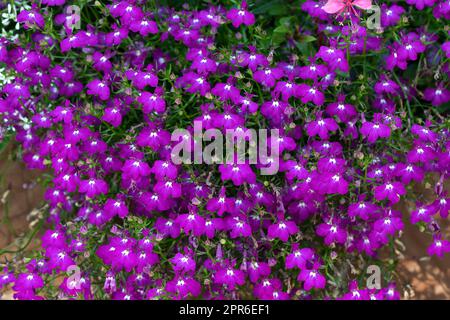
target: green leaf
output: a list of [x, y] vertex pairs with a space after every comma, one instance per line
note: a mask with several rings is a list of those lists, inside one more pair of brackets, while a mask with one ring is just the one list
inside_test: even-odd
[[287, 7], [285, 2], [280, 0], [274, 0], [270, 1], [259, 1], [254, 7], [251, 11], [255, 14], [266, 14], [270, 15], [275, 16], [285, 15], [288, 14], [288, 7]]

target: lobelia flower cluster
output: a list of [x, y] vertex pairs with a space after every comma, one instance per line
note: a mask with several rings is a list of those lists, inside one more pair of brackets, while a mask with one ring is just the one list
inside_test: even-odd
[[[365, 268], [372, 263], [387, 265], [381, 254], [384, 248], [395, 246], [406, 222], [420, 225], [430, 238], [429, 254], [440, 256], [450, 251], [450, 242], [440, 233], [439, 219], [449, 217], [450, 199], [444, 188], [450, 166], [449, 88], [449, 35], [442, 27], [450, 16], [449, 1], [408, 1], [404, 4], [385, 2], [381, 8], [381, 25], [378, 30], [367, 29], [364, 12], [356, 7], [347, 15], [329, 14], [322, 9], [324, 3], [308, 0], [292, 8], [288, 31], [277, 27], [272, 34], [284, 37], [277, 46], [269, 30], [277, 24], [269, 15], [251, 13], [256, 9], [251, 2], [233, 6], [227, 1], [204, 7], [154, 7], [154, 2], [142, 0], [96, 1], [95, 5], [81, 5], [82, 16], [80, 29], [73, 28], [74, 18], [64, 10], [72, 1], [46, 0], [34, 2], [16, 16], [24, 31], [17, 40], [0, 39], [0, 64], [15, 76], [0, 89], [0, 137], [15, 136], [27, 168], [42, 170], [49, 175], [45, 201], [47, 206], [41, 220], [41, 249], [15, 255], [0, 275], [0, 287], [12, 287], [16, 299], [70, 298], [85, 299], [183, 299], [196, 297], [204, 299], [399, 299], [401, 289], [388, 269], [383, 269], [382, 288], [367, 288]], [[240, 163], [175, 165], [171, 159], [171, 150], [179, 141], [171, 140], [171, 133], [180, 127], [192, 131], [194, 121], [201, 121], [204, 129], [279, 129], [279, 153], [280, 173], [268, 176], [258, 174], [268, 159], [259, 159], [257, 164]], [[400, 212], [395, 205], [408, 194], [411, 184], [434, 180], [435, 202], [419, 203], [413, 212]], [[50, 281], [58, 276], [63, 280], [57, 283]], [[359, 275], [347, 270], [359, 268]], [[421, 14], [431, 6], [428, 16]]]

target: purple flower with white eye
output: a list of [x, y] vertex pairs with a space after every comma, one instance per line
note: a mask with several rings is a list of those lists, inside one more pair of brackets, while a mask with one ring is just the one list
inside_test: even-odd
[[326, 282], [326, 278], [316, 270], [310, 270], [305, 269], [301, 270], [297, 278], [298, 281], [304, 281], [304, 282], [303, 286], [304, 290], [309, 291], [312, 289], [321, 289], [325, 288]]
[[157, 87], [158, 83], [158, 77], [154, 74], [151, 72], [146, 72], [129, 70], [125, 72], [126, 76], [132, 83], [137, 89], [142, 90], [147, 86], [153, 87]]
[[157, 193], [162, 199], [166, 199], [170, 197], [175, 198], [180, 198], [181, 196], [181, 185], [175, 181], [171, 180], [167, 180], [163, 179], [165, 180], [160, 180], [155, 184], [154, 189], [155, 193]]
[[214, 283], [221, 285], [226, 285], [230, 290], [234, 290], [237, 284], [238, 285], [243, 285], [245, 282], [245, 274], [242, 270], [236, 269], [235, 269], [231, 266], [227, 267], [221, 268], [214, 273], [214, 275], [213, 279]]
[[399, 182], [391, 181], [389, 181], [381, 185], [374, 188], [374, 196], [376, 200], [381, 201], [385, 199], [387, 199], [393, 204], [397, 203], [400, 199], [400, 196], [405, 195], [406, 191], [403, 184]]
[[316, 136], [317, 135], [322, 139], [327, 140], [329, 137], [329, 132], [332, 131], [330, 132], [336, 131], [339, 127], [334, 119], [330, 118], [323, 118], [319, 114], [315, 121], [308, 122], [305, 126], [307, 132], [310, 137]]
[[166, 283], [165, 289], [169, 292], [174, 294], [183, 300], [189, 296], [196, 297], [201, 294], [201, 287], [200, 283], [193, 279], [192, 278], [178, 275], [177, 274], [174, 278]]
[[402, 51], [403, 49], [406, 53], [406, 57], [410, 60], [414, 60], [413, 61], [417, 59], [417, 54], [420, 53], [424, 52], [426, 48], [416, 33], [411, 32], [406, 35], [402, 37]]
[[128, 29], [125, 27], [119, 28], [115, 25], [112, 27], [113, 31], [106, 34], [105, 38], [105, 42], [108, 46], [119, 45], [120, 45], [122, 41], [128, 37]]
[[429, 88], [425, 89], [424, 94], [424, 98], [426, 101], [430, 101], [433, 106], [439, 106], [450, 101], [450, 91], [445, 88], [444, 88], [442, 84], [441, 84], [436, 88]]
[[24, 24], [24, 28], [27, 29], [32, 28], [30, 27], [36, 26], [41, 29], [43, 29], [45, 25], [45, 21], [43, 16], [34, 8], [31, 10], [22, 10], [17, 16], [17, 22], [22, 23]]
[[271, 270], [270, 266], [266, 263], [262, 262], [252, 261], [253, 262], [248, 262], [247, 268], [250, 281], [253, 283], [257, 283], [260, 278], [264, 278], [270, 275], [271, 271]]
[[421, 143], [415, 143], [412, 149], [408, 152], [407, 157], [408, 162], [413, 163], [421, 162], [422, 163], [427, 163], [435, 159], [437, 155], [435, 151], [429, 146], [425, 144]]
[[269, 63], [266, 57], [262, 54], [256, 53], [252, 51], [253, 52], [247, 53], [245, 52], [239, 55], [239, 65], [243, 67], [247, 67], [255, 73], [259, 66], [266, 67], [270, 64]]
[[390, 127], [386, 124], [382, 123], [380, 117], [376, 117], [376, 116], [381, 114], [375, 114], [374, 118], [374, 122], [367, 121], [363, 123], [360, 129], [360, 133], [364, 136], [366, 136], [369, 143], [374, 143], [380, 138], [389, 138], [391, 133]]
[[161, 235], [165, 236], [169, 235], [172, 238], [176, 238], [179, 236], [180, 232], [180, 227], [178, 223], [178, 222], [171, 220], [167, 220], [161, 217], [158, 217], [155, 223], [155, 228]]
[[379, 80], [380, 81], [375, 84], [374, 89], [377, 94], [381, 94], [384, 93], [396, 95], [398, 94], [400, 88], [398, 84], [386, 77], [388, 76], [384, 75], [385, 74], [381, 75]]
[[277, 95], [281, 94], [283, 101], [288, 101], [290, 97], [297, 97], [298, 95], [298, 85], [290, 81], [287, 82], [283, 81], [278, 81], [273, 92]]
[[341, 173], [345, 172], [346, 168], [345, 169], [346, 161], [342, 159], [336, 157], [332, 156], [330, 157], [320, 158], [317, 164], [318, 171], [322, 173], [328, 172], [329, 173]]
[[116, 198], [118, 199], [108, 199], [105, 204], [104, 207], [104, 212], [110, 217], [116, 216], [116, 215], [123, 219], [127, 216], [129, 211], [127, 206], [121, 197]]
[[155, 161], [151, 170], [157, 180], [163, 180], [164, 178], [171, 179], [171, 180], [176, 179], [178, 174], [178, 170], [177, 168], [171, 161], [167, 160], [163, 161], [162, 160], [159, 160]]
[[98, 79], [95, 79], [90, 82], [89, 82], [87, 86], [88, 90], [87, 89], [87, 94], [98, 96], [101, 100], [108, 100], [110, 97], [110, 90], [108, 84]]
[[273, 224], [268, 227], [268, 233], [267, 235], [269, 239], [273, 239], [277, 238], [284, 242], [288, 241], [290, 235], [296, 234], [299, 230], [295, 223], [291, 221], [283, 220], [279, 220], [277, 223]]
[[254, 113], [258, 110], [258, 104], [254, 102], [251, 100], [251, 96], [243, 96], [245, 97], [241, 97], [239, 101], [239, 104], [241, 104], [241, 110], [245, 112]]
[[431, 220], [432, 216], [436, 213], [435, 207], [431, 205], [420, 205], [418, 202], [416, 205], [416, 209], [411, 212], [411, 222], [412, 224], [416, 224], [419, 222], [424, 222], [428, 223], [432, 221]]
[[422, 141], [429, 142], [436, 142], [438, 138], [438, 135], [427, 127], [422, 126], [415, 124], [413, 124], [411, 128], [411, 133], [412, 133], [418, 136]]
[[4, 288], [7, 285], [16, 281], [16, 279], [13, 272], [9, 272], [7, 268], [5, 268], [1, 274], [0, 272], [0, 290]]
[[82, 180], [80, 183], [79, 192], [81, 193], [85, 193], [87, 197], [91, 198], [95, 198], [98, 195], [103, 194], [107, 194], [108, 192], [108, 185], [105, 181], [100, 179], [91, 178], [87, 180]]
[[230, 100], [235, 103], [239, 103], [240, 97], [241, 99], [240, 90], [231, 84], [229, 83], [219, 83], [215, 85], [215, 86], [211, 91], [212, 94], [218, 96], [222, 101]]
[[191, 255], [187, 254], [177, 253], [174, 257], [169, 260], [172, 264], [173, 269], [176, 273], [195, 272], [196, 268], [196, 264], [194, 260]]
[[182, 214], [177, 217], [176, 221], [187, 235], [188, 233], [192, 231], [193, 236], [200, 236], [204, 233], [205, 225], [205, 219], [198, 214], [197, 212], [193, 211], [192, 211], [187, 214]]
[[143, 18], [139, 20], [132, 20], [130, 24], [130, 30], [134, 32], [139, 32], [140, 35], [145, 37], [146, 36], [150, 34], [157, 34], [158, 32], [158, 27], [156, 23], [156, 22], [149, 20], [145, 18]]
[[316, 80], [320, 77], [322, 77], [326, 75], [328, 71], [328, 70], [326, 66], [314, 63], [309, 64], [311, 65], [304, 66], [300, 68], [300, 78], [303, 79], [311, 79], [315, 81]]
[[256, 182], [256, 176], [249, 164], [220, 164], [219, 167], [219, 172], [221, 173], [221, 177], [222, 181], [231, 180], [235, 186], [239, 186], [245, 183], [251, 184]]
[[48, 267], [52, 270], [56, 270], [64, 272], [65, 271], [71, 266], [76, 265], [74, 261], [64, 249], [49, 247], [51, 248], [47, 248], [45, 254], [48, 259]]
[[44, 282], [43, 279], [36, 273], [30, 272], [28, 273], [22, 273], [18, 275], [14, 285], [13, 290], [21, 292], [32, 291], [36, 289], [42, 288], [44, 286]]
[[292, 269], [294, 268], [305, 269], [307, 268], [307, 264], [313, 260], [314, 256], [314, 252], [312, 249], [308, 248], [304, 248], [300, 249], [298, 248], [298, 244], [294, 244], [292, 250], [292, 252], [286, 256], [286, 258], [285, 265], [286, 269]]
[[446, 193], [442, 193], [444, 194], [439, 195], [439, 197], [434, 201], [432, 205], [435, 207], [435, 211], [440, 213], [440, 216], [444, 219], [446, 219], [448, 217], [450, 210], [450, 198], [446, 198]]
[[371, 217], [372, 217], [378, 212], [379, 208], [374, 204], [370, 202], [364, 201], [359, 201], [361, 202], [351, 204], [348, 209], [348, 215], [351, 217], [356, 217], [356, 216], [366, 221]]
[[230, 212], [231, 203], [232, 199], [226, 197], [226, 191], [225, 187], [222, 187], [220, 191], [219, 196], [216, 198], [214, 197], [208, 200], [206, 207], [207, 210], [211, 212], [216, 212], [218, 216], [222, 216], [225, 212]]
[[399, 44], [398, 43], [394, 43], [390, 46], [386, 46], [389, 50], [390, 54], [389, 55], [386, 59], [386, 69], [389, 70], [393, 70], [396, 66], [402, 70], [406, 70], [407, 66], [407, 53], [405, 49]]
[[120, 111], [117, 107], [108, 107], [110, 108], [105, 108], [103, 116], [100, 118], [104, 121], [110, 124], [115, 127], [117, 127], [121, 125], [122, 121], [122, 115]]
[[44, 234], [41, 239], [41, 244], [43, 248], [47, 248], [51, 247], [56, 248], [64, 248], [67, 246], [66, 243], [66, 237], [63, 231], [61, 230], [47, 230]]
[[420, 167], [413, 164], [400, 164], [400, 165], [397, 172], [403, 184], [407, 185], [408, 184], [413, 180], [419, 182], [423, 180], [424, 176], [424, 170]]
[[347, 236], [347, 231], [343, 228], [337, 223], [334, 223], [330, 221], [331, 222], [319, 224], [317, 228], [316, 227], [316, 232], [319, 236], [324, 237], [324, 240], [325, 244], [329, 246], [333, 243], [345, 244], [347, 240], [348, 234]]
[[432, 243], [427, 249], [427, 251], [430, 256], [435, 255], [441, 258], [442, 258], [445, 253], [449, 253], [450, 251], [450, 242], [441, 238], [440, 236], [435, 236]]
[[137, 101], [142, 104], [143, 108], [143, 112], [147, 114], [152, 112], [155, 111], [158, 113], [162, 113], [166, 110], [166, 105], [165, 101], [162, 96], [163, 92], [161, 88], [156, 88], [154, 93], [153, 94], [148, 92], [142, 92], [138, 98]]
[[306, 84], [300, 84], [298, 87], [298, 93], [301, 98], [301, 102], [305, 104], [309, 102], [313, 102], [316, 106], [320, 106], [324, 103], [325, 99], [325, 98], [324, 94], [320, 91], [316, 85], [312, 87]]
[[220, 218], [209, 218], [205, 220], [205, 234], [207, 238], [212, 239], [215, 237], [216, 233], [225, 229], [225, 225], [222, 219]]
[[202, 75], [200, 75], [194, 72], [188, 72], [181, 77], [177, 79], [176, 84], [176, 86], [180, 86], [185, 87], [187, 92], [192, 93], [200, 92], [200, 95], [204, 96], [209, 92], [211, 88], [209, 83], [206, 77]]
[[283, 72], [281, 68], [276, 67], [274, 68], [264, 68], [266, 69], [256, 71], [253, 75], [254, 80], [259, 83], [265, 86], [270, 88], [274, 86], [277, 80], [279, 80], [282, 76], [283, 78]]
[[338, 117], [340, 121], [345, 122], [349, 121], [349, 120], [354, 118], [357, 114], [355, 107], [353, 105], [345, 103], [345, 96], [343, 95], [339, 95], [338, 100], [338, 102], [335, 102], [328, 105], [326, 109], [326, 113], [330, 116], [336, 116]]
[[400, 214], [400, 217], [392, 215], [392, 210], [386, 217], [376, 220], [374, 224], [374, 230], [384, 235], [393, 235], [398, 231], [402, 230], [404, 226]]
[[289, 181], [293, 181], [295, 178], [299, 180], [304, 179], [308, 176], [308, 170], [304, 168], [304, 166], [296, 161], [294, 160], [287, 160], [289, 161], [284, 161], [280, 163], [280, 170], [284, 172], [286, 172], [286, 177]]
[[382, 27], [385, 28], [389, 26], [394, 26], [398, 23], [401, 18], [402, 14], [406, 12], [405, 11], [403, 7], [393, 4], [393, 5], [389, 7], [385, 4], [382, 4], [381, 9], [381, 16], [380, 18]]
[[124, 176], [128, 178], [128, 177], [133, 179], [136, 180], [140, 178], [141, 177], [145, 177], [151, 174], [151, 170], [149, 166], [146, 162], [145, 162], [139, 159], [130, 159], [126, 160], [121, 170], [122, 171]]
[[193, 62], [191, 66], [191, 68], [195, 70], [200, 74], [214, 73], [217, 69], [217, 65], [215, 61], [205, 56], [201, 57], [197, 57]]
[[242, 24], [249, 26], [247, 25], [253, 25], [255, 22], [255, 17], [251, 12], [247, 11], [247, 5], [246, 1], [242, 1], [241, 5], [240, 3], [240, 8], [233, 8], [228, 11], [226, 15], [226, 18], [230, 20], [235, 28], [237, 28]]
[[105, 74], [109, 74], [111, 72], [112, 68], [112, 64], [109, 60], [109, 54], [104, 54], [99, 52], [95, 52], [92, 56], [93, 64], [93, 68], [99, 71], [101, 71], [105, 73]]
[[283, 101], [279, 101], [278, 99], [273, 99], [272, 101], [268, 101], [263, 103], [261, 107], [261, 114], [272, 122], [276, 123], [274, 124], [279, 124], [284, 120], [285, 116], [285, 111], [289, 106], [289, 104]]
[[233, 239], [239, 237], [247, 237], [251, 236], [252, 233], [250, 225], [245, 221], [241, 215], [236, 215], [234, 216], [225, 218], [225, 222], [228, 230], [230, 230], [230, 237]]
[[326, 62], [331, 71], [338, 69], [344, 72], [348, 72], [349, 68], [348, 62], [346, 58], [345, 53], [343, 50], [332, 47], [321, 46], [318, 52], [315, 56], [316, 60], [319, 58]]

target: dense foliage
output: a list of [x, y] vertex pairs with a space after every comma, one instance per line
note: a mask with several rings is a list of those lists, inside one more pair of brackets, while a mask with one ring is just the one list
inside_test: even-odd
[[[10, 1], [3, 4], [0, 46], [1, 89], [0, 102], [0, 135], [3, 145], [13, 137], [20, 145], [17, 152], [28, 168], [42, 170], [46, 186], [45, 205], [36, 216], [29, 236], [40, 235], [42, 249], [29, 251], [22, 247], [7, 259], [8, 249], [0, 250], [5, 268], [0, 276], [0, 288], [12, 288], [17, 299], [64, 298], [95, 299], [238, 299], [247, 298], [270, 299], [399, 299], [401, 289], [394, 279], [396, 241], [408, 220], [430, 235], [429, 254], [441, 256], [450, 250], [450, 244], [440, 233], [437, 217], [448, 218], [450, 202], [442, 187], [450, 169], [449, 74], [450, 41], [446, 24], [450, 16], [450, 1], [434, 0], [385, 1], [377, 3], [379, 10], [366, 11], [354, 1], [346, 1], [339, 13], [330, 13], [338, 1], [320, 2], [310, 1], [205, 1], [177, 2], [136, 0], [120, 1], [58, 0]], [[258, 157], [258, 163], [174, 164], [170, 152], [181, 141], [191, 149], [196, 142], [189, 134], [175, 141], [170, 134], [180, 128], [194, 132], [194, 121], [201, 122], [203, 129], [279, 129], [279, 157]], [[419, 203], [411, 213], [397, 211], [394, 205], [407, 196], [412, 184], [431, 181], [437, 198], [431, 203]], [[381, 267], [381, 287], [367, 287], [367, 266], [374, 265]], [[264, 176], [260, 171], [273, 161], [279, 162], [280, 173]]]

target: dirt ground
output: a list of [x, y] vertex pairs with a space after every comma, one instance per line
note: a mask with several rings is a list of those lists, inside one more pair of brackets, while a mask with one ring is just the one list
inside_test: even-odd
[[[401, 239], [406, 248], [402, 253], [404, 257], [399, 264], [397, 272], [402, 285], [411, 288], [403, 293], [403, 299], [450, 299], [450, 256], [446, 255], [444, 259], [432, 258], [427, 257], [426, 250], [431, 241], [431, 237], [420, 232], [417, 227], [410, 224], [407, 212], [411, 209], [411, 203], [402, 203], [396, 208], [404, 212], [405, 230]], [[42, 202], [44, 189], [33, 183], [40, 173], [27, 170], [23, 164], [6, 158], [7, 151], [0, 154], [0, 175], [1, 179], [0, 188], [0, 216], [2, 223], [0, 223], [0, 248], [3, 248], [12, 242], [19, 235], [28, 230], [29, 224], [27, 217], [32, 210]], [[443, 231], [446, 239], [450, 239], [450, 224], [448, 220], [443, 222]], [[431, 191], [419, 186], [416, 191], [426, 198], [430, 196]], [[10, 220], [8, 228], [4, 223], [7, 212]], [[450, 184], [447, 184], [447, 188], [450, 194]], [[9, 294], [2, 298], [12, 298]], [[5, 257], [0, 257], [1, 264]], [[9, 191], [7, 198], [4, 194]]]

